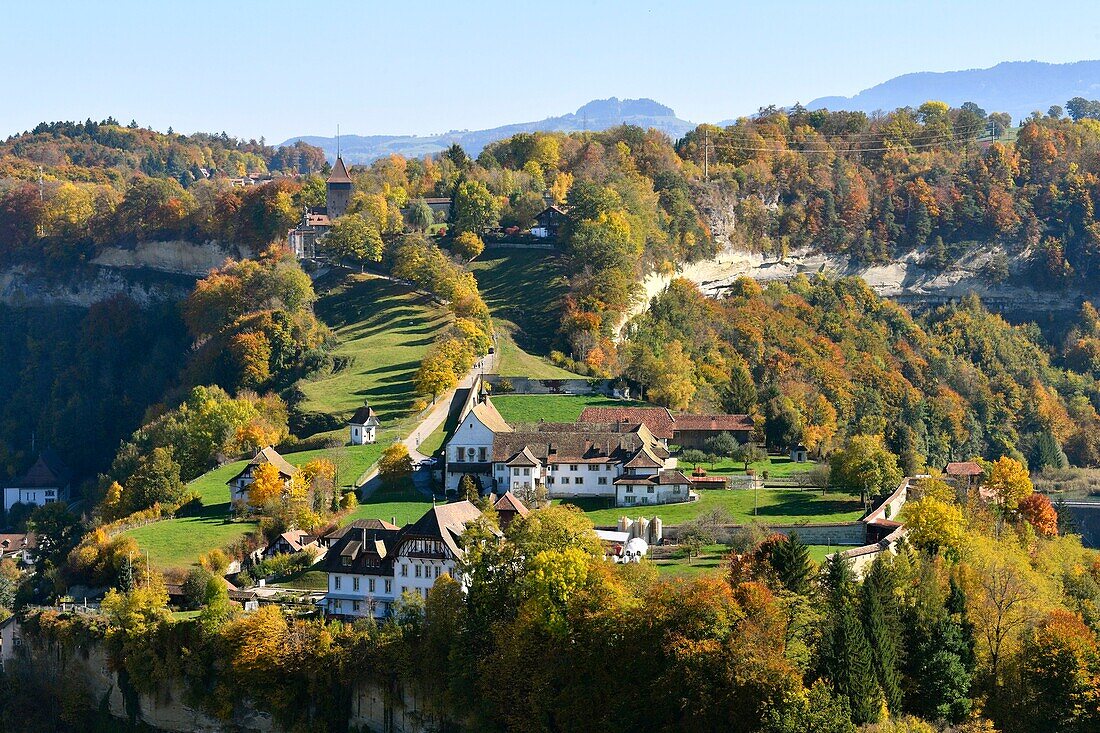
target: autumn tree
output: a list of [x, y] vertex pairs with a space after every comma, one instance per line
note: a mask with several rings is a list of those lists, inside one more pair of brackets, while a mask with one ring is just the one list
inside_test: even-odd
[[481, 238], [475, 233], [471, 231], [462, 231], [454, 239], [452, 246], [453, 252], [463, 259], [469, 261], [477, 257], [483, 252], [485, 245]]
[[1021, 501], [1033, 492], [1033, 487], [1026, 467], [1019, 460], [1004, 456], [991, 463], [988, 476], [985, 481], [985, 486], [1002, 508], [1008, 511], [1012, 511], [1016, 509]]
[[478, 235], [499, 221], [499, 204], [497, 200], [481, 182], [466, 180], [456, 187], [453, 195], [451, 220], [458, 233], [468, 232]]
[[360, 263], [381, 261], [383, 245], [378, 228], [360, 214], [347, 214], [336, 219], [323, 241], [325, 249], [337, 257], [351, 260]]
[[253, 480], [247, 485], [248, 502], [251, 507], [259, 509], [279, 502], [283, 497], [286, 490], [286, 484], [277, 467], [270, 463], [265, 462], [256, 466], [253, 471]]
[[843, 449], [834, 453], [830, 459], [830, 485], [842, 490], [859, 491], [861, 499], [865, 503], [867, 495], [885, 495], [897, 488], [903, 477], [895, 455], [885, 448], [882, 436], [858, 435], [853, 437]]
[[401, 442], [394, 442], [385, 449], [379, 461], [379, 473], [383, 481], [391, 484], [409, 476], [414, 468], [407, 446]]
[[674, 410], [682, 410], [687, 408], [696, 390], [693, 378], [694, 366], [690, 358], [685, 352], [681, 341], [675, 340], [668, 344], [663, 357], [659, 360], [658, 371], [654, 386], [650, 387], [648, 395], [653, 402]]
[[1018, 507], [1020, 514], [1035, 530], [1041, 536], [1052, 538], [1058, 536], [1058, 514], [1053, 507], [1049, 498], [1042, 494], [1032, 493], [1020, 500]]

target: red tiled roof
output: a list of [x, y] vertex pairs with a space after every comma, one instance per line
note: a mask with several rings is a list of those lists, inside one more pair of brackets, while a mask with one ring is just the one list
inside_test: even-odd
[[675, 431], [750, 431], [756, 428], [752, 419], [748, 414], [712, 414], [706, 415], [676, 414], [674, 427]]
[[978, 476], [983, 474], [982, 467], [975, 462], [952, 462], [947, 465], [946, 470], [947, 474], [953, 476]]
[[515, 512], [521, 516], [525, 516], [530, 512], [527, 508], [512, 492], [508, 491], [503, 494], [496, 502], [493, 506], [499, 511], [508, 511]]
[[350, 177], [343, 161], [341, 157], [338, 157], [327, 181], [329, 183], [352, 183], [352, 179]]
[[577, 422], [590, 423], [613, 423], [622, 422], [638, 424], [644, 424], [655, 437], [668, 440], [673, 437], [675, 419], [668, 409], [657, 407], [585, 407]]

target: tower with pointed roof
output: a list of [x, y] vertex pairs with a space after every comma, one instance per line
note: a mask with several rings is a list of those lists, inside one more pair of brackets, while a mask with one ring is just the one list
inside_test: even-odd
[[353, 182], [349, 175], [342, 158], [338, 156], [326, 184], [326, 205], [328, 218], [331, 221], [345, 214], [348, 208], [353, 187]]

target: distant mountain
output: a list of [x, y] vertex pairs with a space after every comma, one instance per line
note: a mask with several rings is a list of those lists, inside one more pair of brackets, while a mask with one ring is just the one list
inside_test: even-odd
[[[453, 131], [437, 136], [391, 135], [342, 135], [340, 141], [341, 154], [345, 161], [352, 164], [363, 164], [394, 153], [408, 157], [416, 157], [440, 152], [454, 143], [460, 144], [469, 155], [476, 156], [490, 143], [522, 132], [602, 130], [622, 124], [629, 124], [661, 130], [675, 140], [696, 126], [692, 123], [678, 118], [673, 110], [650, 99], [621, 100], [613, 97], [605, 100], [594, 100], [582, 106], [574, 113], [548, 118], [541, 121], [512, 124], [490, 129], [473, 131]], [[281, 145], [288, 145], [300, 140], [322, 148], [331, 161], [336, 155], [336, 139], [331, 137], [301, 136], [284, 141]]]
[[1064, 106], [1067, 100], [1077, 96], [1093, 99], [1100, 98], [1100, 61], [1084, 61], [1062, 64], [1025, 61], [1021, 62], [1003, 62], [991, 68], [946, 72], [925, 72], [906, 74], [884, 82], [850, 97], [833, 96], [816, 99], [805, 106], [812, 109], [846, 110], [872, 112], [879, 110], [889, 111], [904, 106], [917, 106], [925, 101], [935, 99], [956, 106], [971, 100], [989, 112], [1008, 112], [1016, 122], [1036, 110], [1046, 112], [1052, 104]]

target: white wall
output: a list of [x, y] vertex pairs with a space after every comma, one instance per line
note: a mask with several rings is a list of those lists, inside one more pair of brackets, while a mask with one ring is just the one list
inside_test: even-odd
[[[447, 444], [446, 449], [446, 456], [448, 464], [455, 462], [491, 462], [494, 432], [483, 424], [471, 410], [466, 416]], [[453, 473], [448, 469], [446, 473], [446, 490], [456, 490], [462, 477], [462, 472]], [[472, 458], [469, 453], [470, 449], [474, 450]]]
[[58, 488], [29, 488], [9, 487], [4, 489], [4, 505], [5, 511], [9, 511], [14, 504], [19, 503], [26, 505], [41, 506], [58, 500]]
[[[395, 585], [393, 579], [387, 576], [378, 576], [331, 572], [328, 578], [328, 592], [326, 596], [326, 610], [331, 613], [349, 616], [367, 616], [370, 612], [370, 600], [375, 602], [374, 616], [379, 617], [385, 616], [396, 596], [394, 591]], [[354, 607], [358, 602], [359, 608]]]

